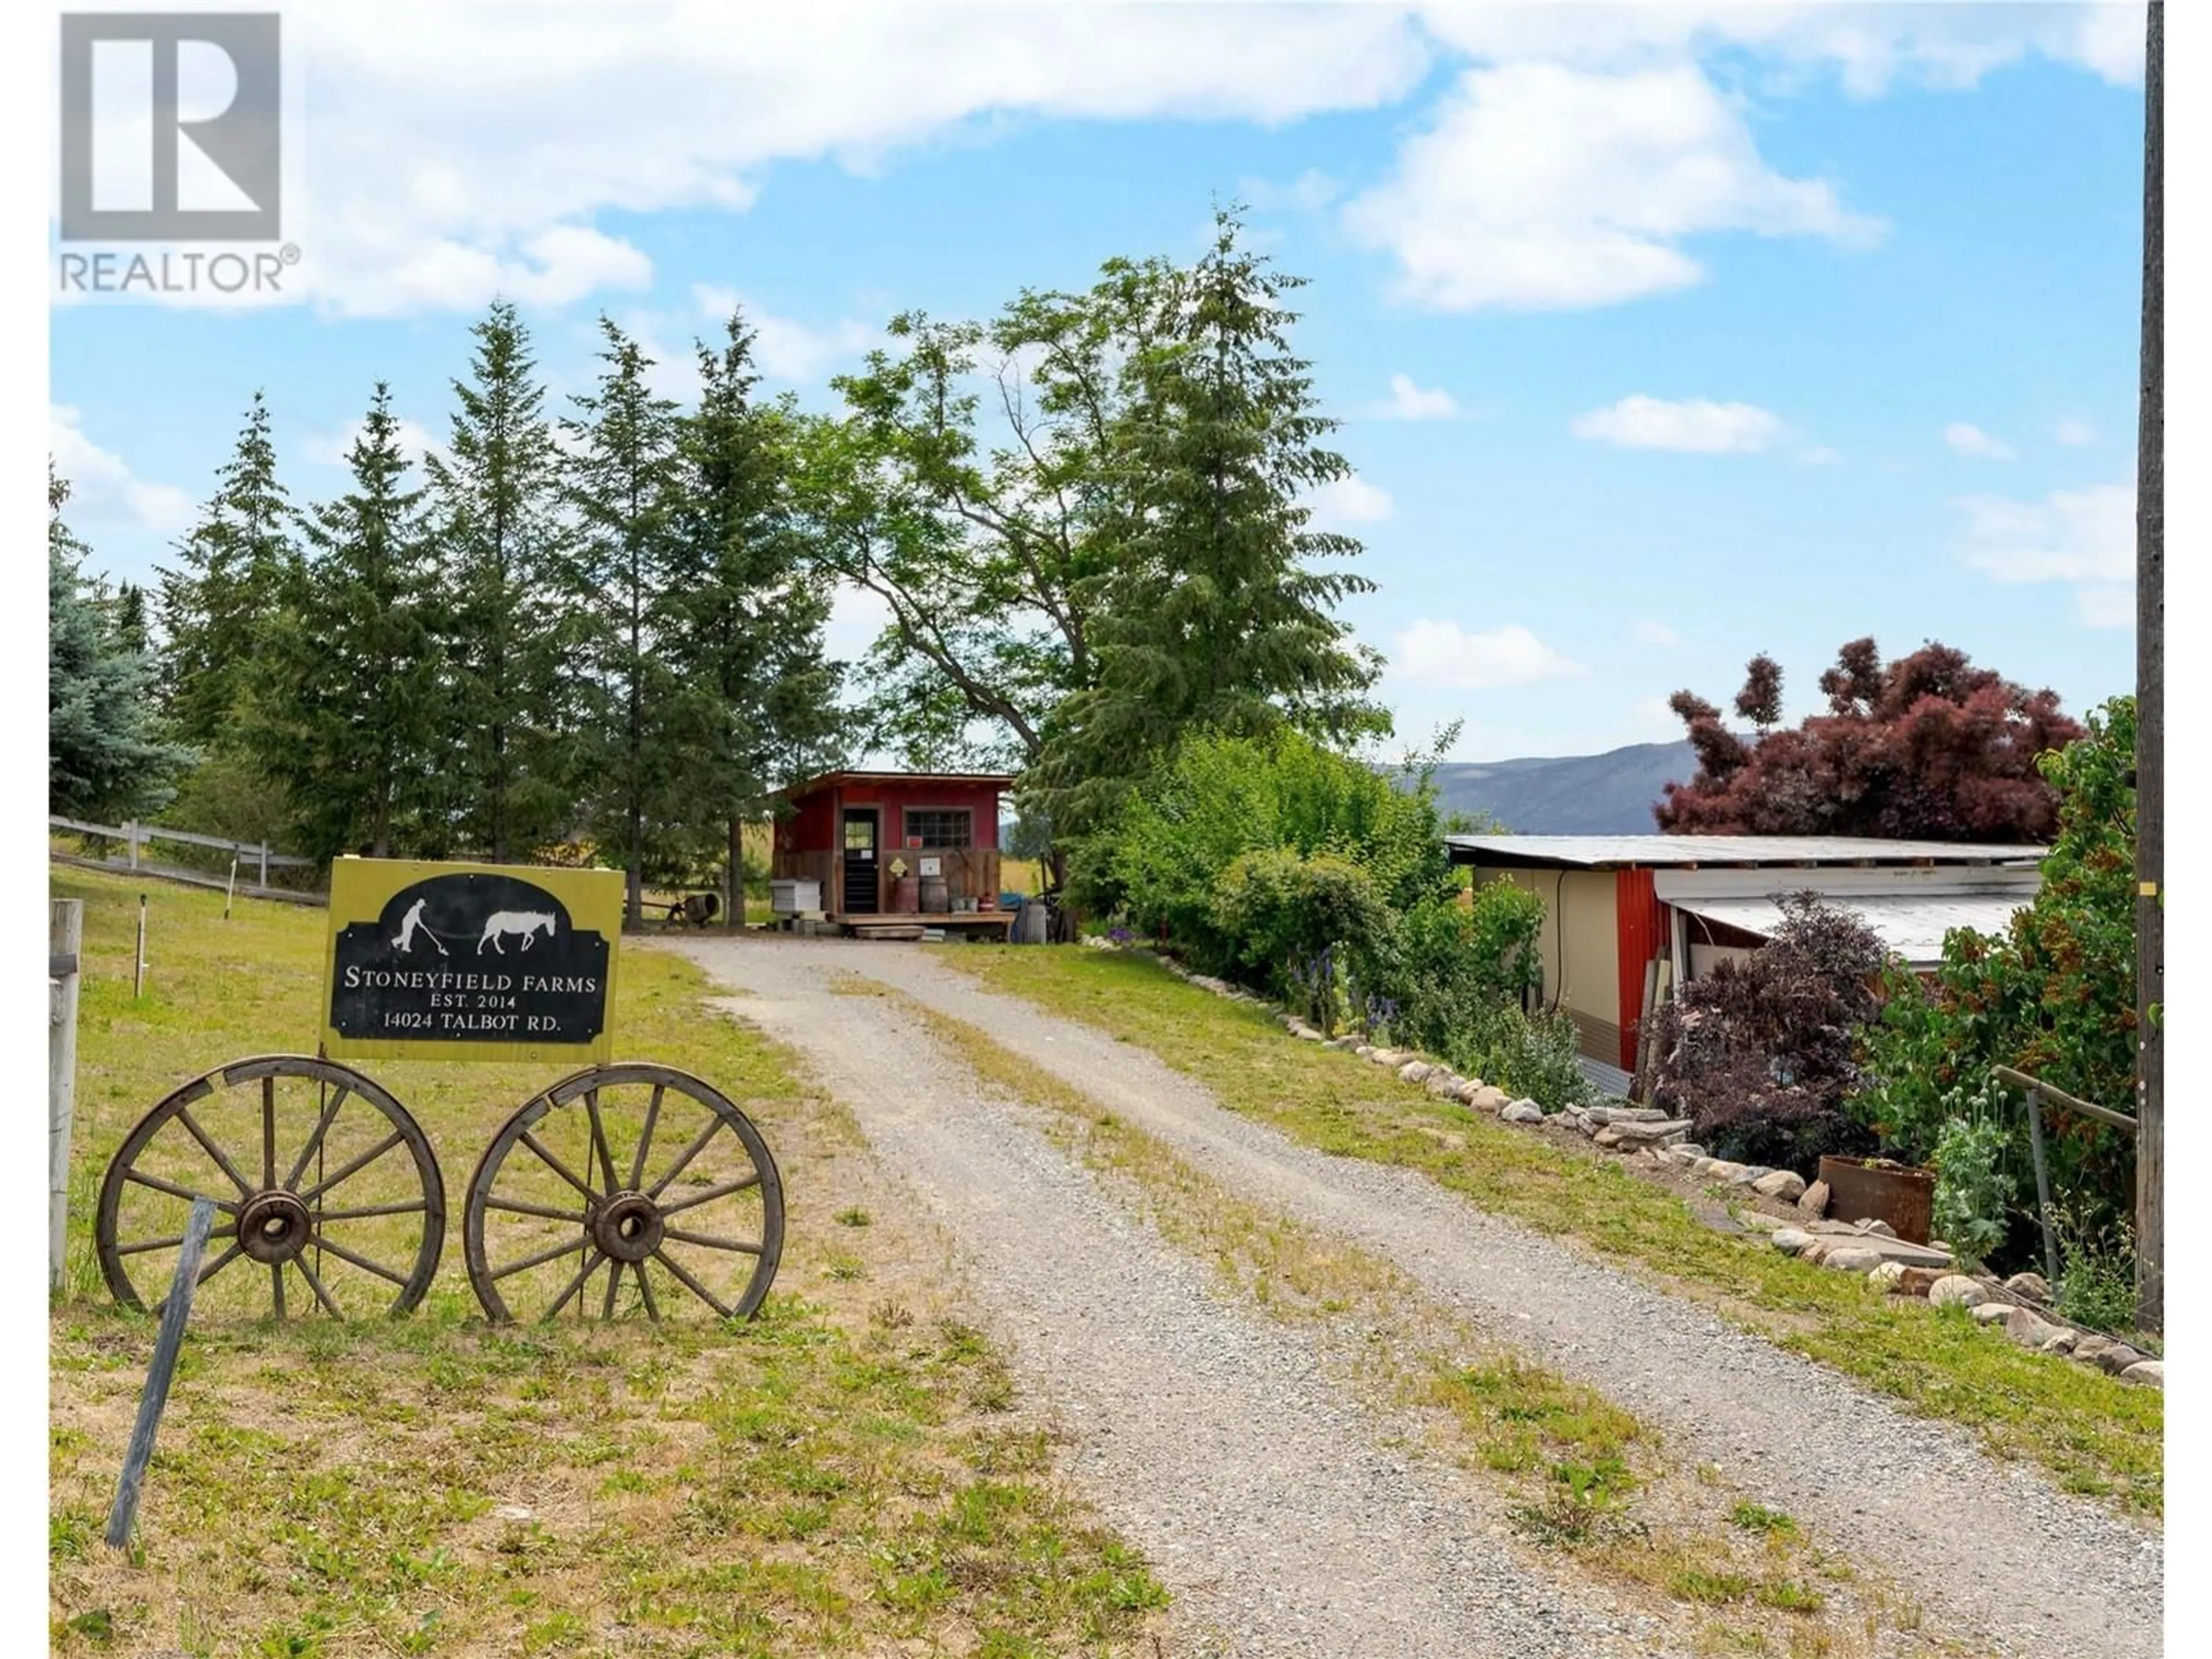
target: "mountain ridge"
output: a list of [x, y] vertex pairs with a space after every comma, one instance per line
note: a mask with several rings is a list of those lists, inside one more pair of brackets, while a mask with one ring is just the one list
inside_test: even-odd
[[1513, 834], [1657, 834], [1652, 809], [1663, 797], [1667, 782], [1688, 783], [1698, 766], [1687, 739], [1632, 744], [1595, 755], [1560, 757], [1517, 757], [1493, 762], [1437, 763], [1432, 777], [1440, 809], [1491, 817]]

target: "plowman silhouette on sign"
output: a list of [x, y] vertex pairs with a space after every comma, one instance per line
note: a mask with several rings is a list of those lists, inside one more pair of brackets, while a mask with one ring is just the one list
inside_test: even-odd
[[507, 935], [520, 935], [522, 951], [526, 951], [540, 930], [550, 939], [554, 933], [556, 921], [553, 913], [501, 911], [493, 914], [487, 920], [476, 951], [479, 956], [489, 944], [496, 954], [505, 954], [501, 939]]
[[428, 937], [441, 956], [449, 954], [436, 936], [422, 924], [422, 918], [428, 902], [425, 898], [418, 897], [404, 916], [400, 933], [393, 941], [394, 948], [401, 954], [411, 954], [413, 936], [419, 930]]

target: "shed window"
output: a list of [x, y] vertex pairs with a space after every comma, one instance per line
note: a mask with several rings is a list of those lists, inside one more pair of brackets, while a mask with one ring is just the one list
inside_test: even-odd
[[927, 848], [965, 848], [972, 845], [972, 814], [969, 810], [908, 809], [904, 815], [904, 829], [908, 845]]

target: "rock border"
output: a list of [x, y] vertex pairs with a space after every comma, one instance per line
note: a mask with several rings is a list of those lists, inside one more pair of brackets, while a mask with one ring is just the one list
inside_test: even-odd
[[1109, 945], [1150, 956], [1172, 974], [1217, 996], [1266, 1009], [1293, 1037], [1351, 1053], [1395, 1073], [1401, 1082], [1517, 1126], [1571, 1127], [1600, 1148], [1624, 1157], [1645, 1152], [1704, 1176], [1778, 1202], [1795, 1204], [1805, 1221], [1801, 1226], [1757, 1210], [1741, 1217], [1771, 1247], [1835, 1271], [1857, 1273], [1884, 1294], [1927, 1299], [1933, 1306], [1964, 1305], [1978, 1322], [2021, 1346], [2091, 1364], [2133, 1384], [2163, 1389], [2163, 1363], [2118, 1340], [2072, 1324], [2050, 1307], [2049, 1288], [2039, 1274], [2018, 1273], [2001, 1284], [1992, 1276], [1966, 1273], [1954, 1257], [1944, 1267], [1893, 1259], [1890, 1253], [1951, 1255], [1940, 1240], [1927, 1247], [1902, 1245], [1881, 1222], [1822, 1223], [1830, 1199], [1825, 1182], [1807, 1185], [1795, 1172], [1714, 1158], [1687, 1139], [1690, 1121], [1618, 1100], [1553, 1112], [1412, 1049], [1374, 1045], [1353, 1032], [1330, 1037], [1296, 1013], [1218, 977], [1195, 973], [1170, 954], [1144, 947]]

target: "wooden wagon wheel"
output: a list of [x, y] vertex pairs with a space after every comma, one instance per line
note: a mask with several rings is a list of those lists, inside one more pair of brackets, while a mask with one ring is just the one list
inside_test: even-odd
[[780, 1174], [757, 1127], [731, 1100], [702, 1079], [664, 1065], [634, 1062], [591, 1067], [559, 1082], [511, 1115], [487, 1150], [470, 1183], [464, 1218], [468, 1275], [491, 1318], [584, 1316], [593, 1304], [603, 1320], [637, 1310], [657, 1321], [666, 1305], [695, 1297], [726, 1320], [751, 1316], [771, 1286], [780, 1258], [784, 1222]]
[[427, 1138], [405, 1108], [372, 1079], [348, 1067], [309, 1056], [273, 1055], [240, 1060], [187, 1083], [161, 1101], [132, 1129], [106, 1171], [98, 1205], [95, 1245], [105, 1279], [118, 1303], [141, 1309], [166, 1293], [192, 1199], [204, 1194], [219, 1206], [194, 1312], [251, 1316], [319, 1311], [337, 1317], [408, 1311], [422, 1300], [438, 1267], [445, 1227], [444, 1185]]

